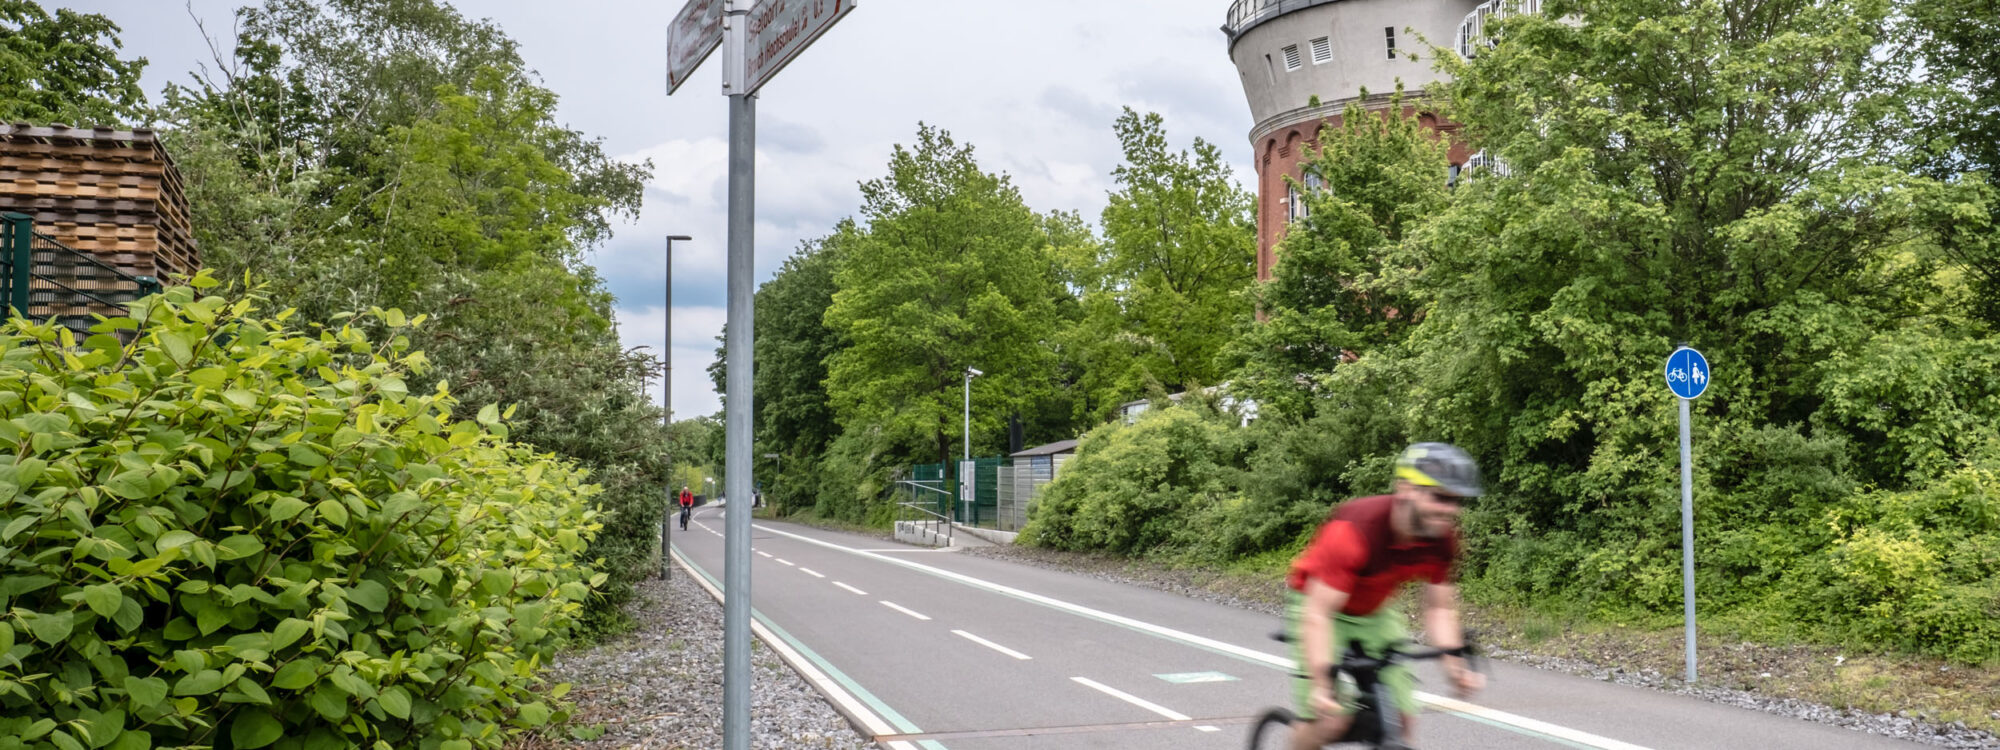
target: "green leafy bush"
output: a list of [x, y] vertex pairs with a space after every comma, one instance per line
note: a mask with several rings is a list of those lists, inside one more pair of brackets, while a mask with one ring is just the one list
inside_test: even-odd
[[1799, 617], [1853, 637], [1973, 663], [2000, 660], [2000, 444], [1991, 444], [1977, 457], [1921, 489], [1904, 492], [1871, 492], [1857, 495], [1826, 513], [1820, 525], [1833, 536], [1833, 541], [1799, 566], [1792, 601]]
[[[336, 330], [288, 330], [289, 312], [260, 319], [255, 297], [200, 296], [218, 285], [206, 275], [134, 306], [134, 318], [103, 321], [79, 347], [67, 329], [15, 320], [0, 329], [0, 748], [280, 747], [496, 748], [511, 731], [547, 722], [559, 712], [530, 692], [537, 666], [559, 644], [601, 575], [579, 558], [598, 528], [581, 471], [508, 442], [497, 408], [483, 408], [476, 422], [449, 419], [454, 401], [442, 385], [431, 394], [408, 394], [403, 375], [424, 366], [423, 354], [406, 352], [409, 322], [395, 309], [367, 314]], [[388, 334], [379, 342], [362, 333], [364, 325]]]
[[1243, 442], [1233, 426], [1211, 412], [1196, 407], [1173, 407], [1150, 411], [1131, 426], [1116, 422], [1094, 429], [1081, 440], [1076, 455], [1033, 508], [1023, 535], [1029, 544], [1074, 550], [1097, 550], [1128, 555], [1151, 551], [1173, 544], [1184, 544], [1198, 512], [1208, 506], [1229, 502], [1234, 493]]

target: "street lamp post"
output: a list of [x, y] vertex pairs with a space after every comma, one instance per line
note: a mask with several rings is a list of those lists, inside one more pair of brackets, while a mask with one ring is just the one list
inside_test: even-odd
[[964, 460], [970, 460], [969, 406], [970, 402], [970, 380], [974, 377], [984, 375], [983, 371], [967, 366], [964, 373], [965, 380], [964, 391], [964, 419], [963, 454]]
[[[663, 361], [663, 426], [670, 432], [672, 423], [671, 394], [671, 371], [672, 245], [675, 240], [691, 241], [691, 237], [683, 235], [668, 235], [665, 244], [665, 303], [663, 311], [665, 315]], [[672, 484], [672, 479], [670, 471], [664, 488], [670, 501], [667, 505], [668, 510], [661, 518], [661, 575], [664, 580], [670, 580], [671, 562], [670, 556], [671, 524], [676, 499]], [[670, 469], [673, 464], [669, 453], [668, 460]]]
[[961, 513], [968, 499], [963, 497], [965, 488], [969, 486], [969, 479], [965, 474], [967, 470], [965, 463], [970, 462], [970, 436], [969, 421], [970, 399], [970, 380], [974, 377], [983, 375], [983, 371], [967, 366], [964, 371], [964, 427], [962, 452], [963, 458], [960, 468], [960, 496]]

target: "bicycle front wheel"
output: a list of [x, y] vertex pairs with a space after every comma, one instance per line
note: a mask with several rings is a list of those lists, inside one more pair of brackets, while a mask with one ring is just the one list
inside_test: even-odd
[[1296, 720], [1295, 714], [1284, 708], [1272, 708], [1265, 711], [1252, 725], [1247, 747], [1251, 750], [1286, 750], [1291, 747], [1293, 724]]

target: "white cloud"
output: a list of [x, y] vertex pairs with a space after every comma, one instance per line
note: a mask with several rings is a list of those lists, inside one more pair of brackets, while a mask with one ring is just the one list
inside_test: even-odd
[[[715, 361], [716, 337], [722, 333], [726, 312], [725, 308], [704, 306], [677, 307], [673, 311], [672, 395], [674, 416], [678, 419], [714, 414], [721, 409], [721, 402], [707, 373], [707, 368]], [[621, 343], [628, 349], [639, 347], [656, 354], [664, 343], [665, 317], [661, 306], [620, 308], [615, 311]], [[657, 404], [662, 394], [656, 381], [650, 389], [649, 400]]]

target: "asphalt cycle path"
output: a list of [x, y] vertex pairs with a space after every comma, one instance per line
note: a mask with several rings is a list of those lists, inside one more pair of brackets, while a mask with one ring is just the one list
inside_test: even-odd
[[[891, 750], [1227, 749], [1243, 747], [1249, 723], [1267, 706], [1290, 704], [1292, 664], [1287, 647], [1268, 638], [1282, 624], [1269, 616], [1162, 592], [998, 560], [759, 519], [752, 532], [752, 608], [758, 636], [791, 661], [845, 713]], [[1585, 748], [1599, 750], [1665, 750], [1745, 747], [1769, 750], [1912, 748], [1913, 744], [1693, 699], [1490, 661], [1489, 687], [1471, 703], [1451, 700], [1434, 663], [1418, 664], [1419, 690], [1429, 705], [1418, 723], [1418, 745], [1427, 748]], [[677, 560], [719, 595], [724, 571], [724, 508], [702, 508], [687, 532], [673, 535]]]

